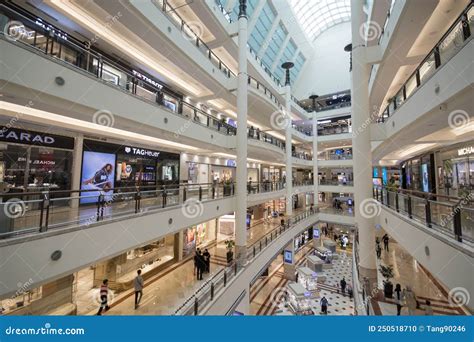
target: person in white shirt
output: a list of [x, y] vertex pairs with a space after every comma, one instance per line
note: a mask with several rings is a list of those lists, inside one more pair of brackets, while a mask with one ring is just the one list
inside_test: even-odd
[[139, 304], [141, 300], [143, 295], [143, 291], [144, 283], [143, 279], [141, 275], [141, 270], [139, 270], [137, 271], [137, 275], [134, 279], [133, 283], [135, 291], [135, 309], [137, 309]]

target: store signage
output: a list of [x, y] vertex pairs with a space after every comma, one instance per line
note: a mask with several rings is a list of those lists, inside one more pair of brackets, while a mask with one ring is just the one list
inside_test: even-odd
[[458, 156], [463, 156], [468, 155], [474, 153], [474, 146], [468, 146], [470, 147], [466, 147], [459, 149], [458, 150]]
[[0, 126], [0, 141], [31, 145], [45, 146], [62, 148], [69, 149], [74, 149], [74, 138], [60, 136], [52, 134], [47, 133], [43, 133], [18, 129], [13, 128], [9, 128], [5, 126]]
[[156, 158], [159, 156], [160, 152], [146, 149], [133, 147], [126, 146], [125, 148], [124, 146], [124, 151], [126, 154], [130, 154], [134, 155], [147, 157]]
[[62, 39], [67, 40], [67, 34], [55, 28], [49, 24], [44, 23], [41, 18], [37, 18], [36, 23], [37, 25], [50, 32], [51, 32], [52, 35], [58, 37]]
[[236, 167], [236, 161], [234, 160], [229, 159], [227, 160], [226, 161], [226, 166], [231, 167]]
[[320, 233], [319, 229], [314, 229], [313, 232], [313, 236], [315, 239], [319, 239], [320, 237]]
[[135, 70], [132, 70], [133, 75], [139, 79], [142, 80], [147, 83], [151, 84], [152, 86], [156, 87], [161, 90], [163, 87], [163, 85], [148, 77]]

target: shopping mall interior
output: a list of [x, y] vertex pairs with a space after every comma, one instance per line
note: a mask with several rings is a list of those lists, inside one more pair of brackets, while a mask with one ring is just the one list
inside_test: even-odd
[[25, 0], [1, 0], [0, 13], [0, 315], [230, 315], [288, 316], [447, 315], [472, 315], [474, 308], [473, 256], [474, 202], [474, 42], [474, 9], [472, 0]]

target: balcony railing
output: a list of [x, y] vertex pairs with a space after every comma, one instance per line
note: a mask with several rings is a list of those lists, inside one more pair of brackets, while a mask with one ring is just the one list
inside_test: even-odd
[[314, 184], [312, 179], [305, 179], [307, 180], [302, 180], [298, 181], [294, 180], [293, 183], [293, 187], [300, 186], [310, 186]]
[[416, 69], [415, 71], [408, 79], [401, 88], [397, 91], [395, 96], [389, 100], [389, 103], [381, 115], [377, 120], [378, 123], [383, 123], [391, 116], [421, 87], [442, 67], [467, 45], [472, 38], [474, 30], [474, 6], [471, 1], [468, 6], [449, 29]]
[[343, 181], [339, 180], [332, 180], [322, 179], [319, 181], [319, 185], [338, 186], [353, 186], [353, 184], [354, 184], [352, 180]]
[[167, 0], [152, 0], [156, 7], [160, 9], [181, 32], [186, 35], [207, 58], [220, 70], [228, 77], [236, 76], [224, 62], [220, 59], [217, 56], [200, 38], [184, 20], [180, 17], [175, 8], [171, 6]]
[[423, 224], [429, 228], [434, 229], [460, 242], [466, 243], [472, 246], [473, 241], [474, 219], [474, 196], [470, 195], [463, 198], [447, 196], [408, 190], [396, 189], [389, 189], [381, 187], [375, 187], [373, 190], [373, 197], [382, 204], [409, 218], [417, 221]]
[[312, 156], [308, 153], [300, 152], [292, 152], [292, 156], [295, 158], [303, 160], [311, 161], [313, 160]]
[[273, 136], [254, 128], [252, 126], [247, 129], [249, 138], [265, 142], [273, 145], [285, 151], [285, 142]]
[[263, 250], [270, 245], [276, 240], [285, 232], [289, 230], [303, 220], [314, 215], [318, 212], [316, 207], [312, 210], [309, 210], [289, 218], [286, 223], [275, 228], [254, 243], [247, 247], [246, 258], [247, 262], [244, 266], [240, 265], [236, 262], [232, 262], [227, 266], [211, 276], [201, 287], [180, 306], [175, 311], [174, 315], [199, 315], [201, 311], [215, 299], [217, 293], [223, 290], [229, 285], [230, 281], [234, 279], [256, 258], [261, 254]]
[[106, 190], [102, 188], [91, 190], [66, 190], [35, 192], [1, 193], [0, 198], [0, 218], [1, 222], [0, 231], [0, 239], [24, 234], [45, 232], [52, 229], [79, 226], [86, 226], [118, 218], [124, 218], [150, 211], [179, 206], [188, 203], [189, 205], [202, 206], [202, 202], [234, 196], [234, 183], [202, 184], [177, 184], [112, 188]]
[[283, 107], [274, 94], [265, 86], [253, 77], [249, 76], [248, 79], [248, 84], [255, 89], [266, 96], [267, 97], [281, 110]]
[[275, 182], [266, 181], [262, 182], [248, 181], [247, 184], [247, 192], [248, 194], [252, 194], [267, 193], [281, 190], [285, 188], [285, 184], [283, 181]]
[[[99, 79], [106, 84], [119, 89], [160, 107], [177, 115], [184, 116], [195, 123], [228, 135], [236, 135], [236, 128], [217, 118], [184, 101], [173, 93], [166, 91], [159, 85], [144, 81], [144, 75], [123, 66], [105, 57], [99, 52], [86, 47], [71, 37], [63, 39], [57, 36], [51, 36], [47, 25], [41, 26], [25, 16], [2, 5], [0, 9], [0, 14], [7, 16], [4, 27], [0, 29], [0, 37], [17, 45], [45, 55], [50, 59], [69, 68], [84, 71], [89, 75]], [[46, 44], [38, 45], [36, 37], [47, 37]], [[11, 26], [14, 21], [21, 21], [21, 25]], [[114, 70], [117, 74], [113, 74], [108, 70]]]

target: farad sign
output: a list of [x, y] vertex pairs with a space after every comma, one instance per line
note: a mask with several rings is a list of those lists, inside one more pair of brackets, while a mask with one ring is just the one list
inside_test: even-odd
[[0, 141], [22, 144], [31, 145], [41, 146], [46, 147], [52, 147], [68, 149], [74, 149], [74, 138], [55, 135], [55, 134], [44, 133], [13, 128], [9, 128], [5, 126], [0, 126]]

